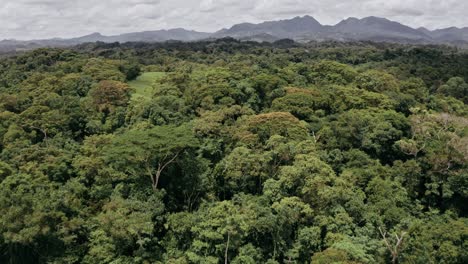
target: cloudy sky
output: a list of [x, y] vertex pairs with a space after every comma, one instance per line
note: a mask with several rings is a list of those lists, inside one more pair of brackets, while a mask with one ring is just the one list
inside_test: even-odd
[[468, 26], [468, 0], [310, 0], [0, 0], [0, 38], [32, 39], [56, 37], [74, 37], [96, 32], [108, 35], [129, 32], [183, 27], [189, 29], [210, 32], [242, 22], [260, 22], [266, 20], [273, 20], [305, 15], [311, 15], [324, 24], [335, 24], [342, 19], [349, 17], [381, 16], [415, 27], [423, 26], [432, 29], [454, 26], [463, 27]]

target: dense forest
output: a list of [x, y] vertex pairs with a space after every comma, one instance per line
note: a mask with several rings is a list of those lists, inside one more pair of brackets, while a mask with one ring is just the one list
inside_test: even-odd
[[299, 44], [286, 40], [269, 43], [241, 42], [227, 38], [201, 42], [133, 43], [119, 44], [91, 43], [65, 49], [47, 48], [3, 56], [0, 60], [0, 263], [173, 263], [231, 263], [235, 264], [274, 263], [468, 263], [468, 83], [468, 52], [450, 47], [364, 43], [319, 43]]

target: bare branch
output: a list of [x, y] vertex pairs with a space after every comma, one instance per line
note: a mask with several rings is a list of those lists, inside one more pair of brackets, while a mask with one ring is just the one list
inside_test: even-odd
[[[177, 152], [170, 160], [163, 164], [161, 168], [159, 169], [160, 171], [164, 170], [165, 167], [173, 162], [174, 162], [174, 161], [178, 156], [180, 152]], [[166, 156], [167, 158], [167, 155]]]
[[150, 174], [152, 179], [152, 184], [154, 191], [155, 189], [156, 191], [160, 176], [162, 172], [169, 164], [173, 163], [178, 156], [180, 152], [177, 152], [170, 160], [164, 163], [161, 163], [167, 158], [168, 154], [165, 155], [163, 159], [159, 162], [158, 163], [158, 167], [156, 170], [156, 171], [155, 175]]
[[386, 236], [386, 232], [383, 232], [381, 228], [379, 226], [379, 230], [382, 237], [387, 247], [390, 251], [392, 254], [393, 250], [388, 241]]
[[406, 234], [406, 232], [401, 232], [401, 235], [395, 234], [396, 240], [395, 246], [393, 247], [392, 247], [387, 239], [387, 233], [382, 230], [380, 227], [378, 228], [386, 246], [390, 252], [392, 257], [392, 262], [393, 264], [397, 263], [398, 257], [399, 252], [402, 245], [403, 239]]

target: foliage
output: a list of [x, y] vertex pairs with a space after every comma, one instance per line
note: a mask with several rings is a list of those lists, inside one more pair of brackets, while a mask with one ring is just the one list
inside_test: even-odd
[[90, 43], [67, 49], [44, 48], [3, 57], [0, 66], [0, 263], [373, 263], [467, 263], [468, 135], [467, 83], [468, 79], [468, 53], [448, 47], [399, 45], [380, 43], [336, 43], [330, 42], [299, 44], [286, 40], [270, 43], [246, 42], [228, 38], [211, 41], [152, 43]]

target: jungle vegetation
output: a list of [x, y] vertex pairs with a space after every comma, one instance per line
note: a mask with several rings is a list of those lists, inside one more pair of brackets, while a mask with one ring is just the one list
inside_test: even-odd
[[245, 263], [468, 263], [468, 107], [468, 53], [450, 47], [363, 43], [321, 43], [299, 44], [286, 40], [270, 43], [241, 42], [231, 39], [191, 43], [173, 42], [154, 44], [137, 43], [117, 44], [91, 43], [65, 49], [46, 48], [5, 56], [0, 59], [0, 263], [173, 263]]

